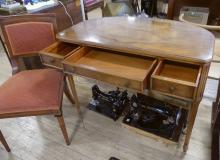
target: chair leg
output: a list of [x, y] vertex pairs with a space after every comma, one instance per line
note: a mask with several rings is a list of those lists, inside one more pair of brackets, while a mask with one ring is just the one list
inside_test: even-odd
[[7, 151], [10, 152], [10, 149], [1, 131], [0, 132], [0, 140]]
[[68, 135], [65, 124], [64, 120], [63, 115], [58, 115], [60, 116], [56, 116], [57, 119], [59, 123], [60, 127], [62, 131], [62, 133], [64, 137], [65, 141], [67, 145], [70, 145], [70, 141], [69, 140]]

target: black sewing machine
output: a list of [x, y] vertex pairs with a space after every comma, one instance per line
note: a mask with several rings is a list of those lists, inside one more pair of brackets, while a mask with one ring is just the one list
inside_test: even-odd
[[129, 110], [123, 120], [123, 123], [136, 128], [149, 132], [174, 141], [178, 141], [181, 130], [184, 124], [182, 123], [186, 117], [186, 112], [179, 108], [173, 106], [169, 104], [162, 101], [160, 101], [151, 97], [143, 95], [138, 94], [138, 96], [134, 95], [131, 97], [130, 102], [130, 106]]
[[93, 99], [89, 104], [88, 108], [92, 110], [102, 114], [113, 119], [113, 120], [117, 120], [121, 115], [125, 107], [128, 103], [128, 95], [127, 91], [125, 91], [121, 92], [118, 87], [115, 91], [110, 91], [107, 93], [102, 92], [97, 85], [95, 85], [92, 87], [92, 91]]

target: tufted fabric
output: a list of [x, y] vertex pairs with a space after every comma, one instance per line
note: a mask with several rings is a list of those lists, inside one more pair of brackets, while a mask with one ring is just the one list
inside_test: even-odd
[[5, 30], [9, 40], [10, 45], [12, 49], [12, 54], [15, 55], [19, 55], [36, 52], [45, 48], [54, 42], [55, 42], [55, 37], [54, 33], [53, 24], [46, 22], [21, 22], [23, 23], [10, 24], [5, 26]]
[[61, 98], [58, 98], [62, 96], [62, 89], [63, 73], [57, 70], [53, 69], [43, 69], [39, 70], [23, 71], [13, 76], [0, 86], [0, 117], [4, 117], [4, 114], [17, 114], [27, 112], [25, 113], [33, 112], [55, 111], [59, 110]]

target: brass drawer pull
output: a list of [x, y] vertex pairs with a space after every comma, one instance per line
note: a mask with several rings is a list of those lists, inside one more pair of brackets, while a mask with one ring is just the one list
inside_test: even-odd
[[170, 92], [172, 93], [177, 89], [173, 86], [171, 86], [169, 89]]
[[51, 59], [50, 62], [51, 63], [55, 63], [56, 60], [55, 59]]

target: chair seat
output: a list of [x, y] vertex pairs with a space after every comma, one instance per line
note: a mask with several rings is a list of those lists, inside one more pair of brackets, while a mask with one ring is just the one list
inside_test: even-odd
[[16, 116], [28, 116], [33, 115], [40, 114], [57, 113], [59, 109], [62, 97], [63, 73], [54, 69], [42, 69], [38, 70], [34, 70], [24, 71], [18, 73], [10, 78], [4, 83], [0, 87], [0, 118], [4, 118]]
[[208, 73], [209, 78], [219, 79], [220, 77], [220, 63], [216, 63], [212, 62], [210, 67], [209, 74]]

